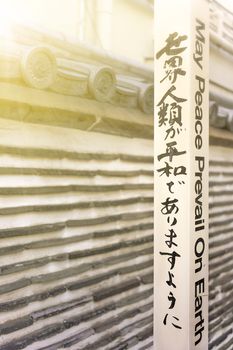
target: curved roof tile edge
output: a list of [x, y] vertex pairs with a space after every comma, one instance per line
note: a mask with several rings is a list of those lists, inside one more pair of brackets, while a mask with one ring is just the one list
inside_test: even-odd
[[215, 101], [214, 100], [210, 100], [209, 106], [209, 110], [210, 126], [212, 126], [219, 129], [224, 129], [229, 131], [233, 134], [233, 110], [229, 108], [227, 108], [219, 104]]
[[[89, 98], [102, 102], [107, 102], [114, 105], [118, 105], [127, 108], [139, 109], [147, 114], [153, 114], [153, 105], [154, 89], [152, 80], [146, 79], [139, 74], [133, 74], [125, 69], [121, 72], [110, 65], [102, 63], [100, 60], [86, 59], [82, 56], [69, 51], [66, 45], [62, 49], [54, 44], [50, 46], [45, 39], [43, 44], [31, 39], [30, 46], [28, 40], [20, 42], [14, 39], [14, 41], [7, 41], [0, 46], [0, 80], [16, 81], [36, 89], [52, 91], [59, 94]], [[68, 46], [72, 48], [72, 43]]]

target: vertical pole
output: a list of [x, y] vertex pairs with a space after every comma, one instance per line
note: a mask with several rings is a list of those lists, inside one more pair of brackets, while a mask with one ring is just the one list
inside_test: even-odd
[[207, 0], [157, 0], [155, 10], [155, 305], [154, 316], [155, 350], [208, 350], [208, 168], [209, 120], [208, 100], [209, 92], [208, 80], [209, 70], [208, 66], [209, 60], [209, 6]]

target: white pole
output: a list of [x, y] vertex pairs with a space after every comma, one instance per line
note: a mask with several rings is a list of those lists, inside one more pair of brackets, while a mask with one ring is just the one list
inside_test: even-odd
[[209, 70], [208, 66], [209, 58], [209, 6], [206, 0], [157, 0], [155, 10], [155, 145], [155, 312], [155, 350], [208, 350], [208, 160], [209, 126], [208, 99], [209, 91], [208, 80]]

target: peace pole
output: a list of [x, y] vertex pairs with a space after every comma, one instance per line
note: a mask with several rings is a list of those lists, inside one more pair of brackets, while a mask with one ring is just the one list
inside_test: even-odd
[[155, 289], [154, 322], [155, 350], [208, 350], [208, 188], [209, 100], [209, 85], [208, 81], [209, 69], [209, 6], [207, 0], [157, 0], [155, 8]]

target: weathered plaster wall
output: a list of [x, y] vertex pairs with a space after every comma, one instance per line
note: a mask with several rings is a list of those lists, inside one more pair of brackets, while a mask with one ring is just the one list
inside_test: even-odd
[[76, 42], [80, 40], [105, 52], [125, 57], [143, 63], [148, 63], [144, 58], [150, 56], [149, 63], [153, 64], [153, 6], [146, 0], [58, 0], [0, 0], [0, 12], [3, 14], [0, 25], [0, 34], [6, 23], [7, 19], [16, 20], [20, 23], [32, 25], [58, 33], [59, 37], [71, 39]]
[[135, 59], [143, 63], [151, 63], [153, 66], [153, 53], [154, 51], [153, 46], [154, 42], [153, 31], [153, 8], [149, 6], [144, 6], [139, 4], [147, 1], [115, 0], [113, 3], [112, 30], [112, 49], [115, 54], [120, 54], [130, 58]]
[[[59, 32], [64, 35], [69, 36], [74, 39], [78, 40], [78, 29], [79, 9], [77, 0], [59, 0], [59, 2], [56, 0], [8, 0], [7, 2], [4, 0], [0, 0], [0, 9], [2, 13], [11, 19], [17, 20], [23, 23], [30, 23], [33, 25], [40, 25], [43, 29], [43, 27], [53, 31]], [[4, 15], [2, 21], [0, 21], [4, 23]]]

